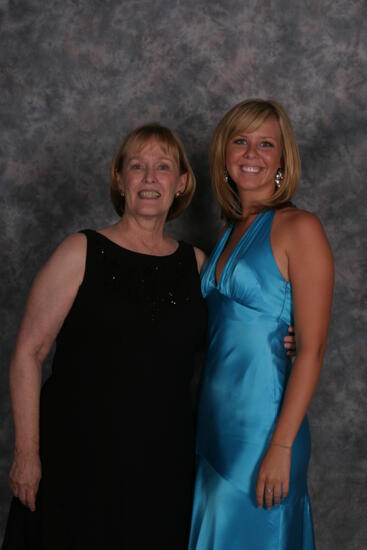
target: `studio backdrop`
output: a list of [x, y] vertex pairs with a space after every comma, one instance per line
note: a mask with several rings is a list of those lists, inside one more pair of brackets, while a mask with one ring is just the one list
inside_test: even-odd
[[192, 205], [182, 217], [168, 225], [172, 234], [210, 251], [222, 224], [212, 196], [208, 165], [208, 144], [216, 124], [230, 106], [248, 97], [275, 98], [285, 106], [293, 121], [302, 159], [302, 178], [295, 202], [300, 207], [317, 213], [324, 225], [336, 259], [336, 287], [330, 336], [322, 377], [309, 413], [313, 445], [309, 481], [317, 541], [319, 550], [360, 550], [367, 548], [366, 431], [367, 402], [366, 371], [366, 281], [367, 219], [366, 190], [367, 156], [366, 136], [367, 118], [367, 3], [363, 0], [121, 0], [0, 0], [0, 183], [1, 187], [0, 274], [1, 309], [0, 542], [3, 534], [11, 495], [7, 480], [12, 457], [12, 426], [8, 385], [8, 364], [26, 297], [36, 272], [65, 236], [82, 228], [99, 228], [117, 220], [109, 200], [109, 168], [113, 154], [126, 133], [143, 122], [158, 121], [175, 129], [185, 144], [198, 180], [198, 189]]

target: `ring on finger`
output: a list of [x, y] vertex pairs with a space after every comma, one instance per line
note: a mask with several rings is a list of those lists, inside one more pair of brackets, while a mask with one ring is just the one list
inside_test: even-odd
[[270, 488], [266, 487], [265, 490], [266, 493], [271, 494], [273, 493], [273, 488]]

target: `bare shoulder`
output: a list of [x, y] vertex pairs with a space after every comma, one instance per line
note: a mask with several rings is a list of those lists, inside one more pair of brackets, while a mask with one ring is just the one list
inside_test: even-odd
[[87, 242], [86, 236], [82, 233], [74, 233], [76, 234], [71, 234], [64, 239], [55, 250], [50, 260], [61, 261], [66, 261], [76, 263], [85, 261]]
[[286, 225], [289, 227], [292, 225], [304, 225], [313, 224], [317, 223], [321, 225], [320, 221], [316, 215], [308, 211], [296, 208], [297, 207], [287, 207], [276, 211], [276, 218], [279, 224]]
[[283, 235], [289, 243], [294, 242], [306, 242], [304, 243], [311, 242], [315, 243], [315, 239], [327, 240], [322, 224], [318, 217], [313, 213], [293, 207], [277, 210], [274, 222], [275, 227], [275, 231]]
[[297, 272], [310, 273], [311, 268], [325, 274], [331, 281], [333, 277], [334, 262], [332, 250], [324, 230], [321, 222], [317, 216], [307, 211], [294, 208], [290, 208], [278, 211], [277, 215], [278, 225], [278, 234], [280, 239], [284, 244], [284, 250], [288, 260], [289, 274], [292, 280]]
[[207, 257], [204, 251], [196, 247], [194, 247], [195, 257], [196, 255], [197, 266], [199, 273], [200, 273], [206, 261]]
[[39, 275], [42, 279], [45, 277], [52, 277], [56, 278], [70, 276], [77, 279], [80, 283], [84, 276], [86, 256], [87, 242], [86, 236], [81, 233], [76, 233], [68, 236], [63, 240], [55, 250], [49, 259], [40, 271]]
[[82, 254], [86, 251], [87, 241], [86, 235], [83, 233], [74, 233], [67, 236], [61, 243], [56, 250], [62, 250], [65, 254], [78, 255]]

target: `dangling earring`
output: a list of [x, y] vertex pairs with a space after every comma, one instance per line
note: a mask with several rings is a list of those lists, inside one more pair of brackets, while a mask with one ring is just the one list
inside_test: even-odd
[[284, 178], [282, 171], [279, 169], [278, 169], [275, 176], [275, 184], [278, 190], [280, 188], [281, 182]]
[[225, 166], [224, 173], [224, 179], [226, 184], [228, 184], [229, 178], [228, 172], [226, 167]]

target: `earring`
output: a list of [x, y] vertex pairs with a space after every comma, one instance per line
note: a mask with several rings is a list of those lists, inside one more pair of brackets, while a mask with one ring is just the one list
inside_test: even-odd
[[275, 176], [275, 184], [278, 190], [280, 188], [281, 182], [284, 178], [282, 171], [279, 169], [278, 169]]
[[125, 195], [124, 191], [120, 191], [122, 192], [120, 193], [122, 198], [126, 197], [125, 196]]
[[225, 182], [227, 185], [229, 178], [228, 172], [226, 166], [224, 170], [224, 176]]
[[175, 198], [177, 199], [181, 197], [182, 193], [179, 191], [178, 190], [175, 194]]

